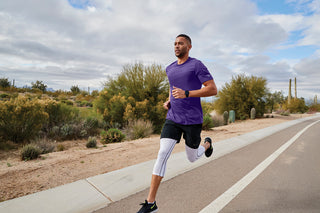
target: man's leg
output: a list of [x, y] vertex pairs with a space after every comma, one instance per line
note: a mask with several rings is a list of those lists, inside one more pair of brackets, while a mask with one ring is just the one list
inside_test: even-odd
[[190, 162], [194, 162], [200, 158], [210, 147], [210, 143], [208, 141], [204, 141], [206, 142], [204, 143], [197, 148], [196, 149], [190, 148], [186, 143], [186, 151], [187, 157]]
[[160, 141], [160, 148], [159, 150], [157, 159], [153, 169], [153, 172], [151, 182], [148, 196], [147, 200], [143, 203], [141, 204], [142, 206], [138, 213], [145, 213], [154, 212], [158, 211], [158, 208], [156, 204], [155, 199], [158, 189], [160, 185], [161, 181], [165, 174], [167, 161], [177, 141], [178, 140], [167, 138], [161, 138]]
[[156, 194], [159, 187], [162, 179], [163, 177], [156, 175], [153, 174], [152, 176], [150, 188], [147, 200], [149, 203], [153, 203], [155, 200]]
[[178, 140], [167, 138], [164, 138], [160, 139], [160, 147], [155, 165], [154, 166], [151, 182], [149, 193], [147, 200], [149, 202], [154, 202], [155, 200], [156, 194], [159, 187], [161, 181], [165, 174], [167, 161], [171, 154], [173, 149], [174, 148], [177, 141]]

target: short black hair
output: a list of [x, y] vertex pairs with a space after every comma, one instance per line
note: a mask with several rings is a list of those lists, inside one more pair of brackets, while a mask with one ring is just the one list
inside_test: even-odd
[[180, 37], [184, 37], [190, 44], [192, 44], [191, 39], [188, 35], [184, 34], [179, 34], [176, 38]]

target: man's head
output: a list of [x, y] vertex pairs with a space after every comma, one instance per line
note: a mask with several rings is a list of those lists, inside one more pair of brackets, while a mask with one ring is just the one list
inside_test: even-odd
[[175, 38], [181, 37], [185, 38], [189, 43], [191, 46], [192, 44], [191, 39], [188, 35], [184, 34], [180, 34]]
[[174, 48], [176, 57], [180, 58], [184, 58], [184, 57], [189, 55], [189, 52], [192, 47], [191, 40], [189, 36], [184, 34], [181, 34], [177, 36], [175, 41], [174, 44]]

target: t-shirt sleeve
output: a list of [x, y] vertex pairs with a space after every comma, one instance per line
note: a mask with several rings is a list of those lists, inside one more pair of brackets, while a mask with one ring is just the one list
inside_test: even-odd
[[203, 83], [209, 80], [212, 80], [213, 78], [206, 66], [200, 61], [198, 61], [196, 70], [196, 74], [201, 83]]

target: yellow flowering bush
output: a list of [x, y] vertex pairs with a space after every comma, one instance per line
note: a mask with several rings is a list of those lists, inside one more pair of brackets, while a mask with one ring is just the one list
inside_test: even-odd
[[37, 99], [31, 100], [25, 97], [20, 96], [14, 99], [7, 101], [0, 102], [0, 138], [18, 143], [29, 141], [35, 137], [41, 129], [43, 125], [47, 122], [49, 116], [44, 110], [43, 104]]

